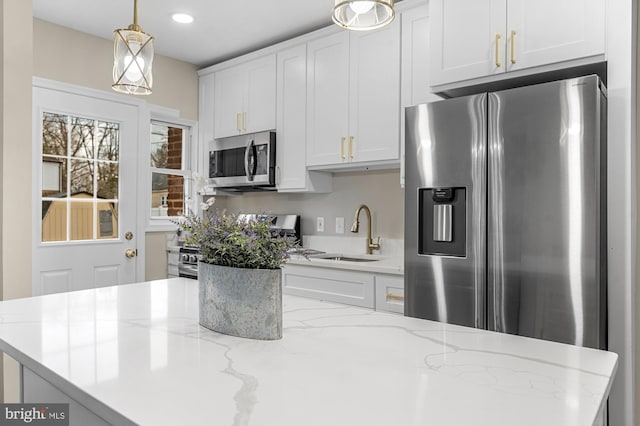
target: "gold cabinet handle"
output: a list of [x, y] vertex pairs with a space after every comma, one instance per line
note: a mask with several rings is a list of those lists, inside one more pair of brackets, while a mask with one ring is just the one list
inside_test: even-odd
[[353, 142], [354, 138], [355, 137], [351, 136], [349, 138], [349, 158], [353, 159]]
[[132, 258], [136, 256], [137, 255], [137, 251], [134, 249], [127, 249], [125, 252], [125, 256], [128, 258]]
[[341, 137], [341, 144], [340, 155], [343, 160], [346, 158], [344, 152], [344, 144], [346, 139], [345, 137]]
[[242, 115], [242, 130], [245, 131], [246, 131], [246, 112], [243, 112]]
[[241, 131], [240, 122], [240, 113], [237, 113], [236, 116], [236, 128], [239, 133]]
[[513, 31], [512, 29], [511, 33], [510, 46], [510, 50], [511, 64], [516, 64], [515, 53], [515, 39], [516, 31]]
[[500, 34], [496, 34], [495, 39], [495, 64], [497, 68], [501, 68], [501, 64], [499, 56], [499, 44], [501, 37], [501, 35]]
[[391, 293], [387, 293], [386, 296], [387, 300], [404, 301], [404, 296], [402, 295], [398, 295]]

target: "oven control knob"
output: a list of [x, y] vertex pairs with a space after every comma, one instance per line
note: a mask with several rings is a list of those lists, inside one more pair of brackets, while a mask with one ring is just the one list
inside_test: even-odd
[[189, 261], [189, 255], [187, 254], [182, 254], [182, 260], [186, 262]]
[[189, 260], [192, 262], [197, 263], [197, 259], [198, 260], [196, 255], [194, 254], [193, 254], [189, 256]]

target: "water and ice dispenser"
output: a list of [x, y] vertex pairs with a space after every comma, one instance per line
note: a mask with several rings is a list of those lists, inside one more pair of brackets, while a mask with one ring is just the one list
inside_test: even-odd
[[419, 237], [418, 242], [418, 253], [424, 255], [437, 255], [466, 257], [466, 187], [450, 187], [448, 188], [419, 188], [418, 198]]

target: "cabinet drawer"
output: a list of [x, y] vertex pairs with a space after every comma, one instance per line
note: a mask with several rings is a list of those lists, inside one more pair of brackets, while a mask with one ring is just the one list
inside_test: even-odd
[[307, 297], [319, 300], [328, 301], [370, 308], [374, 308], [374, 278], [372, 274], [341, 270], [310, 267], [301, 267], [294, 265], [287, 265], [283, 270], [283, 293], [293, 295]]
[[375, 306], [376, 310], [386, 311], [404, 314], [404, 278], [401, 276], [389, 276], [377, 275], [375, 279], [376, 297]]
[[179, 256], [180, 256], [178, 252], [175, 252], [169, 251], [167, 257], [167, 264], [169, 265], [173, 265], [177, 266], [179, 263]]

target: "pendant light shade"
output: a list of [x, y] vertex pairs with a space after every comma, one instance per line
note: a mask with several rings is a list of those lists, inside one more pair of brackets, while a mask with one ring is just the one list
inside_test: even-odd
[[364, 31], [379, 28], [391, 23], [394, 18], [395, 14], [393, 6], [395, 0], [336, 0], [332, 17], [334, 22], [341, 27], [351, 30], [357, 30]]
[[154, 53], [153, 44], [153, 36], [142, 31], [137, 19], [137, 0], [134, 0], [134, 23], [126, 29], [118, 29], [114, 31], [114, 52], [113, 83], [112, 88], [116, 91], [127, 94], [142, 95], [148, 95], [152, 93], [152, 65]]

